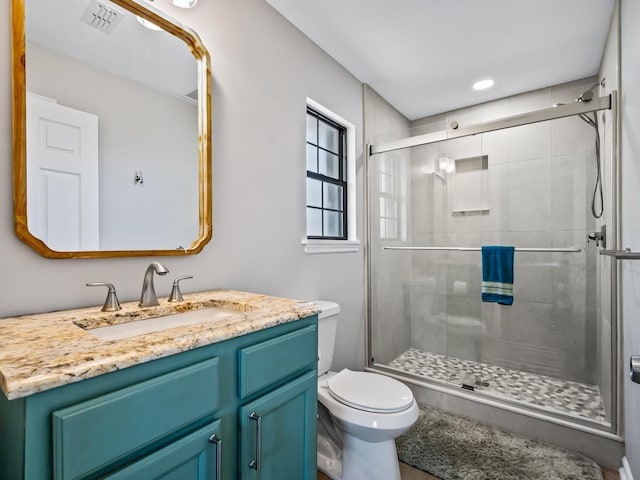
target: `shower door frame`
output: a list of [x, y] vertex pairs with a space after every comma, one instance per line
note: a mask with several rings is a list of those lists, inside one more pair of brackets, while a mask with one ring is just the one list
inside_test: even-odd
[[366, 275], [365, 370], [385, 374], [410, 383], [508, 410], [613, 439], [619, 439], [622, 407], [620, 370], [621, 360], [621, 344], [620, 323], [618, 318], [620, 295], [618, 290], [619, 274], [616, 258], [611, 257], [610, 295], [611, 299], [611, 345], [612, 353], [610, 374], [612, 383], [611, 392], [615, 397], [611, 403], [610, 427], [591, 421], [546, 411], [534, 405], [522, 404], [477, 392], [469, 392], [435, 380], [406, 372], [399, 373], [396, 369], [374, 362], [372, 356], [371, 320], [372, 316], [371, 294], [371, 251], [370, 160], [373, 155], [423, 145], [572, 116], [610, 109], [612, 118], [611, 173], [611, 189], [612, 207], [608, 243], [609, 247], [619, 251], [620, 227], [618, 223], [618, 212], [620, 207], [619, 186], [620, 182], [618, 128], [618, 96], [615, 90], [608, 95], [594, 98], [588, 102], [576, 102], [521, 114], [459, 128], [457, 126], [444, 130], [366, 146], [365, 171], [365, 213]]

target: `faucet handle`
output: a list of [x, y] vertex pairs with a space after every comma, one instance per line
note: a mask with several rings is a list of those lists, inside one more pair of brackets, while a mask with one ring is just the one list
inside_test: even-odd
[[104, 304], [101, 310], [107, 312], [112, 311], [116, 311], [121, 310], [122, 307], [120, 305], [117, 297], [115, 288], [113, 284], [105, 282], [90, 282], [85, 285], [90, 287], [97, 286], [105, 286], [109, 288], [108, 293]]
[[184, 300], [179, 286], [180, 281], [185, 279], [189, 279], [193, 278], [193, 275], [182, 276], [178, 277], [174, 280], [172, 290], [170, 295], [167, 301], [170, 302], [180, 302]]

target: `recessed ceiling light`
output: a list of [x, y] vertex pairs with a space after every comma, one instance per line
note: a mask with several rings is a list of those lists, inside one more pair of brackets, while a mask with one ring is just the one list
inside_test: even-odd
[[487, 89], [493, 86], [494, 84], [494, 80], [490, 79], [485, 79], [477, 82], [473, 84], [473, 89], [476, 90], [482, 90]]

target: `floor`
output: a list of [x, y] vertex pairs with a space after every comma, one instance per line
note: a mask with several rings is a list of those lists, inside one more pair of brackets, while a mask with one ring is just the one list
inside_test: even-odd
[[[401, 477], [402, 480], [440, 480], [439, 478], [414, 468], [406, 464], [400, 463]], [[616, 471], [603, 468], [603, 476], [604, 480], [619, 480], [620, 477]], [[331, 480], [320, 472], [318, 472], [317, 479], [320, 480]]]
[[[410, 349], [388, 365], [414, 374], [442, 381], [467, 386], [480, 391], [500, 397], [548, 408], [561, 413], [585, 418], [606, 424], [606, 416], [597, 386], [583, 384], [491, 365], [454, 358], [414, 349]], [[402, 480], [440, 480], [439, 478], [402, 463], [400, 463]], [[602, 467], [604, 480], [620, 480], [618, 472]], [[331, 480], [318, 471], [318, 480]]]
[[566, 415], [589, 419], [607, 425], [606, 413], [597, 386], [580, 383], [467, 360], [423, 351], [411, 348], [390, 363], [388, 366], [432, 379], [452, 383], [498, 397], [538, 406]]

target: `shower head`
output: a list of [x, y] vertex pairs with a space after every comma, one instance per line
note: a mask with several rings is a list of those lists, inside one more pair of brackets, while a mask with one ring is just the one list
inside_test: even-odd
[[580, 102], [587, 102], [592, 100], [594, 95], [593, 90], [597, 87], [601, 86], [602, 82], [597, 82], [592, 85], [575, 100], [575, 101]]
[[593, 99], [593, 91], [591, 90], [587, 90], [579, 97], [578, 98], [576, 101], [581, 102], [587, 102]]
[[[593, 90], [597, 87], [604, 86], [604, 78], [601, 82], [597, 82], [592, 85], [579, 96], [573, 100], [576, 102], [588, 102], [592, 100], [594, 96]], [[557, 103], [553, 104], [553, 108], [554, 107], [565, 105], [564, 103]]]

